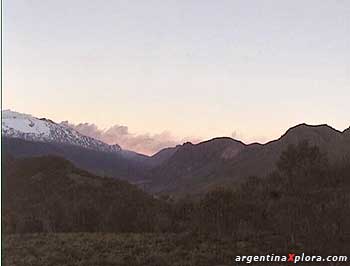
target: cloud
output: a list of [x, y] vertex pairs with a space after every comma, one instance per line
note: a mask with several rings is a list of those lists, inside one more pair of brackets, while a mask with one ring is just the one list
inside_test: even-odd
[[147, 133], [139, 134], [131, 133], [128, 127], [123, 125], [115, 125], [111, 127], [106, 129], [102, 129], [98, 128], [95, 124], [85, 123], [76, 124], [72, 124], [67, 121], [61, 123], [73, 128], [82, 134], [98, 139], [106, 143], [111, 144], [116, 144], [120, 145], [123, 149], [130, 150], [149, 155], [153, 154], [164, 148], [171, 147], [181, 144], [188, 141], [195, 143], [199, 142], [201, 139], [193, 137], [179, 138], [175, 137], [168, 131], [164, 131], [158, 134], [153, 134]]

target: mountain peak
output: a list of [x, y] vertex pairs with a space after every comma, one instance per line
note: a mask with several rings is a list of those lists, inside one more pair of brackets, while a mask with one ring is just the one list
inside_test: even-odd
[[11, 138], [18, 138], [26, 140], [44, 142], [52, 142], [79, 146], [97, 151], [114, 152], [119, 152], [121, 149], [119, 145], [109, 145], [103, 142], [81, 134], [75, 130], [65, 125], [58, 124], [47, 118], [37, 118], [29, 114], [25, 114], [9, 110], [4, 110], [2, 113], [2, 135]]
[[305, 123], [301, 123], [288, 129], [287, 132], [293, 130], [311, 129], [315, 129], [328, 130], [333, 130], [338, 131], [327, 124], [321, 124], [313, 125]]
[[341, 132], [337, 130], [326, 124], [315, 125], [311, 125], [304, 123], [303, 123], [290, 128], [289, 128], [283, 136], [297, 134], [303, 134], [312, 132], [324, 135], [335, 134], [341, 133]]
[[330, 142], [342, 137], [342, 133], [339, 131], [326, 124], [316, 125], [311, 125], [304, 123], [302, 123], [287, 130], [285, 134], [281, 136], [280, 140], [282, 140], [288, 143], [297, 143], [304, 140], [310, 141], [309, 142], [314, 145], [321, 146], [321, 147]]
[[49, 136], [50, 131], [47, 126], [47, 122], [36, 118], [31, 115], [17, 112], [9, 110], [3, 110], [2, 113], [2, 133], [6, 135], [9, 134], [15, 134], [15, 132], [20, 132], [26, 135], [39, 135], [43, 138]]

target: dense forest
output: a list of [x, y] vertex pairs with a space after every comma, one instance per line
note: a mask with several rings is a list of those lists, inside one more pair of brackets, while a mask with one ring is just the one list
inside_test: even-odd
[[[4, 161], [5, 177], [3, 181], [3, 216], [2, 223], [5, 236], [5, 246], [11, 255], [11, 243], [17, 243], [27, 233], [71, 233], [75, 232], [84, 233], [137, 233], [141, 239], [148, 236], [154, 240], [150, 245], [155, 245], [153, 251], [158, 252], [160, 265], [181, 265], [169, 261], [184, 260], [190, 265], [215, 265], [220, 263], [230, 265], [234, 255], [239, 253], [248, 254], [284, 254], [290, 251], [314, 254], [346, 254], [350, 249], [350, 156], [331, 164], [328, 156], [307, 142], [301, 142], [296, 145], [290, 145], [281, 155], [274, 172], [267, 176], [255, 177], [247, 177], [244, 182], [230, 186], [218, 187], [198, 197], [186, 197], [175, 199], [167, 195], [150, 195], [126, 182], [96, 176], [76, 168], [69, 161], [53, 156], [19, 159], [6, 156]], [[124, 264], [115, 262], [110, 265], [158, 265], [152, 260], [145, 263], [145, 259]], [[96, 237], [105, 245], [100, 235], [93, 234], [85, 237]], [[158, 245], [169, 248], [169, 253], [160, 250]], [[185, 250], [183, 254], [173, 253], [180, 247]], [[166, 241], [174, 241], [171, 245]], [[171, 253], [172, 259], [167, 259]], [[108, 265], [103, 263], [94, 265]], [[43, 236], [36, 235], [38, 239]], [[161, 236], [161, 240], [155, 241]]]

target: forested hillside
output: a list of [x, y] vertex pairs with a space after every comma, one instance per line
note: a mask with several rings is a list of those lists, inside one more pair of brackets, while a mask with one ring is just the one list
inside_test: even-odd
[[103, 177], [99, 177], [77, 168], [71, 163], [59, 157], [50, 156], [21, 159], [14, 159], [6, 154], [3, 166], [4, 171], [3, 186], [3, 219], [4, 231], [10, 233], [51, 232], [84, 232], [95, 231], [123, 232], [127, 231], [140, 232], [153, 230], [155, 217], [158, 203], [153, 197], [124, 181]]
[[[170, 196], [164, 195], [157, 199], [124, 182], [95, 176], [75, 168], [71, 163], [56, 157], [43, 157], [17, 160], [7, 157], [5, 164], [4, 193], [3, 207], [6, 257], [13, 259], [29, 256], [26, 251], [30, 242], [23, 242], [23, 252], [19, 254], [13, 245], [16, 234], [48, 232], [82, 232], [137, 233], [140, 239], [146, 237], [145, 233], [154, 233], [148, 236], [153, 240], [139, 247], [144, 253], [133, 253], [136, 259], [132, 263], [119, 265], [156, 265], [152, 261], [169, 262], [161, 265], [179, 265], [174, 261], [185, 261], [184, 265], [203, 265], [210, 266], [214, 263], [229, 265], [234, 254], [248, 254], [285, 253], [289, 251], [322, 254], [346, 254], [350, 248], [350, 157], [345, 157], [336, 163], [331, 163], [318, 147], [303, 141], [296, 145], [290, 145], [282, 154], [276, 165], [276, 171], [264, 178], [250, 177], [238, 187], [218, 187], [198, 198], [187, 197], [175, 200]], [[63, 236], [58, 236], [69, 250], [76, 250], [79, 255], [72, 260], [72, 265], [78, 265], [75, 259], [85, 258], [89, 255], [82, 250], [77, 251]], [[118, 254], [125, 254], [119, 256], [115, 255], [111, 263], [125, 257], [128, 252], [124, 246], [119, 246]], [[106, 249], [109, 242], [99, 240], [95, 243], [98, 249]], [[98, 234], [92, 235], [78, 234], [77, 238], [104, 238]], [[56, 237], [50, 238], [41, 243], [49, 248]], [[152, 257], [146, 257], [147, 249], [153, 250]], [[174, 252], [165, 252], [161, 247], [175, 249]], [[121, 242], [134, 243], [128, 236]], [[168, 241], [176, 241], [171, 248]], [[119, 235], [113, 235], [112, 238], [120, 239]], [[37, 265], [48, 265], [37, 261]], [[50, 264], [50, 256], [45, 263]], [[30, 236], [34, 241], [38, 237]]]

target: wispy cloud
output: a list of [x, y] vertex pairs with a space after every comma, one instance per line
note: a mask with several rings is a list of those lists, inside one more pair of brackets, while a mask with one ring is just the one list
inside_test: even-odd
[[130, 132], [128, 127], [123, 125], [115, 125], [109, 128], [105, 129], [100, 129], [97, 125], [88, 123], [84, 123], [74, 124], [65, 121], [61, 123], [73, 128], [79, 132], [83, 134], [100, 140], [106, 143], [111, 144], [118, 144], [124, 149], [130, 150], [145, 154], [151, 155], [155, 153], [164, 148], [171, 147], [181, 144], [188, 141], [195, 143], [199, 142], [202, 139], [194, 137], [179, 138], [174, 136], [168, 131], [164, 131], [160, 133], [156, 134], [147, 133], [139, 134], [134, 133]]

